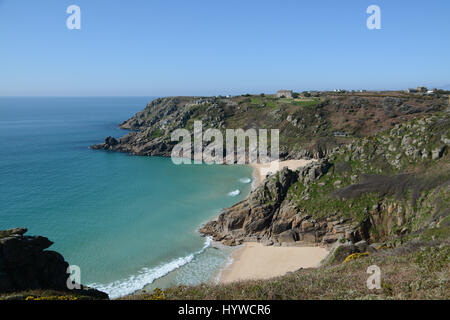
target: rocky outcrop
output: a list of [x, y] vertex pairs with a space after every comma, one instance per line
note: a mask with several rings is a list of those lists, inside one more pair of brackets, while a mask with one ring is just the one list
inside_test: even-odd
[[[257, 129], [280, 128], [280, 157], [287, 159], [297, 159], [306, 157], [321, 158], [328, 156], [333, 148], [342, 145], [341, 137], [353, 138], [372, 135], [376, 132], [412, 118], [418, 117], [431, 111], [441, 110], [444, 106], [442, 101], [434, 98], [417, 101], [406, 95], [396, 95], [395, 97], [375, 96], [371, 94], [366, 97], [350, 94], [339, 96], [322, 93], [320, 100], [310, 101], [311, 107], [304, 107], [293, 100], [288, 103], [284, 100], [269, 96], [201, 97], [173, 97], [159, 98], [152, 101], [142, 111], [120, 124], [120, 128], [131, 131], [126, 136], [116, 139], [108, 136], [102, 144], [93, 145], [92, 149], [123, 152], [135, 155], [148, 156], [170, 156], [175, 142], [171, 142], [171, 133], [177, 129], [186, 129], [192, 133], [194, 121], [202, 121], [203, 129], [214, 128], [224, 133], [224, 129]], [[374, 115], [368, 118], [367, 114]]]
[[337, 148], [328, 154], [332, 162], [340, 155], [345, 155], [346, 162], [353, 161], [360, 161], [365, 167], [370, 167], [371, 163], [378, 162], [383, 162], [395, 171], [404, 170], [409, 166], [421, 163], [425, 163], [430, 160], [440, 160], [448, 151], [448, 147], [445, 142], [449, 134], [450, 122], [450, 118], [447, 113], [440, 116], [431, 116], [395, 125], [392, 129], [384, 131], [372, 137], [360, 139], [343, 147]]
[[285, 168], [273, 176], [267, 179], [249, 195], [247, 199], [223, 211], [216, 220], [206, 224], [200, 230], [203, 234], [213, 236], [214, 240], [223, 242], [228, 245], [236, 245], [246, 241], [260, 241], [267, 244], [276, 244], [302, 242], [328, 245], [344, 238], [354, 241], [358, 241], [364, 238], [365, 234], [359, 225], [348, 223], [344, 219], [330, 216], [319, 221], [306, 214], [286, 197], [288, 190], [294, 183], [299, 182], [306, 185], [318, 179], [327, 172], [329, 165], [327, 159], [321, 159], [295, 171]]
[[[392, 129], [373, 137], [360, 139], [357, 143], [353, 143], [334, 149], [330, 156], [293, 171], [286, 168], [268, 178], [243, 201], [230, 208], [224, 210], [216, 220], [206, 224], [201, 232], [229, 245], [235, 245], [247, 241], [259, 241], [269, 244], [280, 244], [313, 243], [327, 245], [348, 241], [355, 244], [361, 241], [378, 242], [390, 238], [401, 238], [420, 229], [425, 229], [431, 226], [425, 213], [420, 215], [415, 203], [425, 204], [426, 197], [434, 195], [430, 191], [436, 189], [436, 197], [447, 198], [445, 181], [449, 171], [444, 168], [449, 164], [442, 158], [448, 158], [447, 146], [441, 143], [448, 136], [449, 120], [448, 116], [443, 115], [413, 121], [396, 126]], [[433, 171], [423, 174], [400, 171], [413, 166], [420, 168], [425, 165], [436, 167]], [[415, 152], [409, 152], [412, 146], [426, 150], [432, 157], [415, 157]], [[429, 203], [426, 210], [436, 207], [434, 203]], [[443, 218], [433, 218], [434, 223], [438, 224]]]
[[[169, 157], [174, 146], [177, 142], [171, 141], [170, 133], [177, 129], [185, 128], [189, 130], [192, 123], [187, 123], [190, 119], [202, 120], [206, 128], [211, 127], [221, 129], [223, 124], [223, 110], [219, 106], [216, 98], [184, 97], [170, 97], [166, 98], [159, 98], [150, 102], [143, 111], [139, 112], [133, 117], [120, 124], [120, 128], [132, 131], [126, 135], [118, 139], [111, 137], [107, 137], [104, 143], [91, 146], [92, 149], [110, 151], [115, 151], [127, 153], [134, 155], [147, 156], [160, 156]], [[197, 119], [198, 114], [202, 116]]]
[[27, 229], [23, 228], [17, 228], [3, 231], [0, 231], [0, 293], [6, 293], [34, 289], [50, 289], [67, 292], [81, 291], [85, 296], [90, 296], [101, 299], [107, 299], [108, 295], [97, 290], [81, 286], [80, 290], [69, 290], [67, 287], [68, 274], [66, 269], [70, 266], [58, 252], [46, 250], [54, 243], [47, 238], [40, 236], [26, 236]]
[[321, 262], [321, 265], [331, 265], [341, 263], [348, 257], [352, 254], [356, 253], [369, 254], [373, 253], [380, 249], [382, 245], [378, 243], [369, 244], [366, 240], [362, 240], [356, 243], [352, 243], [351, 241], [337, 242], [332, 245], [329, 249], [329, 253], [327, 257]]

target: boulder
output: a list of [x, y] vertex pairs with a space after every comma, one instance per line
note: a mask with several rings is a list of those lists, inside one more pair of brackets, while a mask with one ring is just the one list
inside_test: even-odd
[[432, 150], [432, 158], [433, 160], [437, 160], [437, 159], [441, 158], [444, 153], [445, 150], [445, 146], [441, 146]]
[[362, 240], [356, 243], [355, 244], [355, 245], [358, 249], [359, 252], [364, 252], [368, 251], [369, 246], [370, 247], [366, 240]]
[[118, 142], [114, 137], [110, 136], [109, 135], [106, 139], [105, 137], [105, 144], [109, 146], [114, 146], [118, 144]]
[[271, 217], [265, 217], [267, 218], [263, 218], [252, 221], [245, 225], [244, 229], [248, 234], [252, 234], [263, 230], [269, 226], [271, 221]]
[[15, 229], [4, 230], [0, 230], [0, 239], [3, 238], [8, 237], [12, 235], [22, 235], [26, 233], [27, 231], [27, 229], [25, 228], [13, 228]]
[[328, 162], [327, 158], [323, 158], [315, 162], [312, 162], [305, 166], [298, 169], [298, 173], [299, 181], [303, 182], [305, 184], [309, 184], [309, 183], [317, 180], [328, 171], [330, 165]]
[[335, 263], [342, 263], [345, 259], [348, 256], [353, 253], [359, 252], [357, 247], [355, 245], [351, 244], [341, 244], [343, 245], [338, 245], [334, 250], [330, 256], [330, 262]]
[[317, 237], [316, 232], [308, 232], [306, 233], [301, 233], [300, 236], [300, 240], [304, 242], [313, 243], [317, 242]]
[[322, 239], [323, 242], [327, 244], [335, 243], [336, 242], [344, 237], [342, 234], [326, 234]]
[[[23, 228], [17, 228], [8, 230], [0, 231], [0, 293], [5, 293], [35, 289], [43, 290], [50, 289], [74, 292], [67, 289], [67, 283], [68, 275], [67, 270], [69, 265], [59, 253], [47, 250], [45, 250], [54, 243], [47, 238], [39, 236], [25, 236], [27, 229]], [[96, 298], [109, 299], [106, 293], [84, 287], [80, 284], [83, 295], [95, 296]]]
[[279, 234], [291, 228], [292, 223], [290, 222], [282, 222], [275, 223], [272, 228], [272, 233], [275, 234]]
[[305, 232], [312, 230], [314, 227], [314, 223], [308, 220], [306, 220], [301, 223], [301, 229], [304, 233]]
[[298, 235], [295, 231], [291, 230], [287, 230], [278, 235], [278, 242], [283, 243], [283, 242], [290, 243], [294, 242], [298, 240]]

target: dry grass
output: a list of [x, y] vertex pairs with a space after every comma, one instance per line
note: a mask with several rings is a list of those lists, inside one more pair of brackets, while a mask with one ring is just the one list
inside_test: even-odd
[[[185, 299], [202, 300], [211, 299], [230, 300], [241, 299], [246, 300], [285, 299], [289, 300], [330, 299], [450, 299], [449, 280], [450, 270], [449, 266], [450, 248], [447, 241], [441, 243], [431, 242], [416, 242], [401, 249], [387, 249], [341, 264], [329, 266], [323, 266], [317, 269], [305, 269], [269, 280], [261, 281], [245, 281], [228, 284], [205, 284], [198, 286], [183, 286], [175, 287], [164, 290], [165, 299]], [[378, 265], [381, 270], [382, 288], [378, 290], [369, 290], [366, 285], [366, 281], [369, 276], [366, 272], [370, 265]], [[152, 294], [142, 293], [124, 298], [125, 299], [152, 299]]]

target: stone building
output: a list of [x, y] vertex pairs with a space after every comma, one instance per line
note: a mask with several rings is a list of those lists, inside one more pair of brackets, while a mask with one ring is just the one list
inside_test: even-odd
[[419, 86], [418, 88], [417, 86], [417, 91], [422, 93], [426, 93], [428, 91], [427, 87], [423, 86]]
[[292, 90], [279, 90], [277, 93], [277, 98], [285, 97], [286, 98], [292, 98], [292, 94], [293, 94]]

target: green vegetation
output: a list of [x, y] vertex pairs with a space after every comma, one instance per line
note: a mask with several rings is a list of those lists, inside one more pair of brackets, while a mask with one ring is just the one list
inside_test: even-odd
[[26, 291], [10, 293], [0, 294], [0, 300], [25, 300], [29, 301], [36, 300], [34, 301], [43, 300], [54, 300], [58, 301], [71, 300], [99, 300], [95, 296], [84, 295], [82, 291], [78, 292], [72, 292], [52, 290], [28, 290]]
[[[450, 236], [450, 228], [448, 224], [446, 226], [440, 227], [431, 228], [424, 231], [421, 235], [421, 239], [428, 240], [437, 240], [448, 239]], [[448, 221], [448, 216], [447, 219]]]
[[159, 128], [157, 128], [151, 132], [150, 137], [151, 138], [153, 139], [156, 138], [163, 136], [165, 133], [165, 131]]
[[[418, 232], [414, 237], [421, 233], [423, 239], [440, 239], [448, 237], [448, 221], [450, 194], [447, 186], [450, 179], [450, 157], [447, 151], [442, 152], [440, 159], [432, 159], [431, 155], [436, 146], [442, 146], [441, 138], [446, 136], [449, 126], [449, 118], [445, 115], [409, 122], [372, 137], [365, 138], [345, 147], [338, 149], [328, 157], [331, 165], [327, 173], [311, 183], [296, 182], [288, 190], [287, 198], [300, 210], [316, 219], [322, 219], [332, 214], [361, 224], [372, 219], [371, 215], [377, 212], [385, 212], [382, 219], [370, 228], [372, 238], [386, 240], [394, 238], [406, 230], [410, 233]], [[414, 156], [414, 145], [420, 145], [424, 156]], [[442, 220], [439, 227], [432, 227], [433, 221]]]
[[315, 99], [311, 100], [306, 100], [294, 101], [294, 104], [297, 106], [307, 107], [311, 106], [315, 106], [319, 104], [320, 102], [320, 100], [318, 99]]
[[[290, 300], [355, 299], [440, 299], [445, 300], [450, 298], [450, 291], [448, 286], [450, 250], [447, 242], [438, 243], [434, 242], [412, 242], [400, 248], [379, 251], [369, 255], [362, 255], [343, 264], [329, 265], [314, 269], [303, 269], [274, 279], [255, 281], [245, 281], [228, 284], [205, 284], [197, 286], [182, 286], [169, 288], [163, 291], [165, 299], [186, 299], [201, 300], [212, 299], [227, 300], [232, 299], [255, 300], [286, 299]], [[366, 285], [367, 276], [366, 269], [372, 265], [378, 265], [382, 272], [382, 289], [369, 290]], [[123, 299], [152, 299], [155, 293], [140, 293]]]

